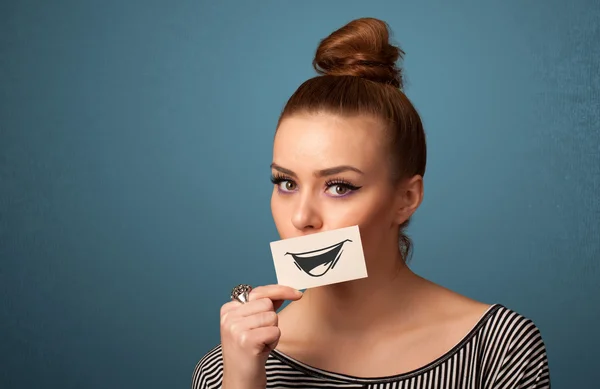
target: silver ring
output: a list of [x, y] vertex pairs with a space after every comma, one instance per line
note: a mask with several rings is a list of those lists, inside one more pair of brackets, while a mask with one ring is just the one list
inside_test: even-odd
[[248, 302], [249, 300], [249, 294], [252, 289], [253, 288], [249, 285], [245, 284], [241, 284], [232, 289], [231, 298], [232, 300], [236, 300], [242, 303], [243, 304]]

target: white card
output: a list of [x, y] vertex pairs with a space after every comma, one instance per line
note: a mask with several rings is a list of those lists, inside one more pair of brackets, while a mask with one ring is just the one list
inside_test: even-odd
[[297, 289], [303, 289], [363, 278], [367, 277], [366, 265], [358, 225], [339, 229], [271, 242], [270, 244], [276, 272], [278, 284], [287, 286]]

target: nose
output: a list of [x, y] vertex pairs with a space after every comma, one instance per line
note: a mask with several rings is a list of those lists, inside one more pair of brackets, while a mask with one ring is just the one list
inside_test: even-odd
[[316, 202], [308, 196], [298, 196], [298, 202], [292, 216], [292, 223], [296, 229], [300, 231], [313, 230], [319, 230], [322, 226], [322, 219], [319, 211]]

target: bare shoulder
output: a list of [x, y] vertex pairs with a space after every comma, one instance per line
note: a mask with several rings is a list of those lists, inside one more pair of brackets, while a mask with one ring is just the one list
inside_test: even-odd
[[425, 279], [422, 279], [422, 298], [427, 302], [424, 305], [424, 319], [436, 323], [445, 323], [448, 325], [456, 327], [463, 332], [476, 324], [494, 304], [487, 303], [476, 300]]
[[433, 333], [439, 334], [448, 339], [448, 344], [455, 343], [468, 336], [478, 328], [484, 328], [489, 335], [488, 339], [496, 344], [503, 342], [513, 344], [518, 339], [529, 336], [541, 338], [539, 329], [532, 319], [516, 311], [497, 303], [492, 304], [478, 301], [431, 282], [425, 280], [426, 298], [428, 302], [423, 310], [422, 323], [424, 328], [430, 328]]

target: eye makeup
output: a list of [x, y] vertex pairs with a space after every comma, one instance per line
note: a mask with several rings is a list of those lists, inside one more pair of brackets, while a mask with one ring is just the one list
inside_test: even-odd
[[337, 189], [347, 190], [348, 192], [342, 194], [338, 193], [332, 195], [328, 193], [328, 196], [337, 197], [344, 197], [350, 195], [359, 190], [362, 186], [355, 186], [350, 182], [344, 179], [331, 179], [326, 182], [327, 191], [332, 188]]
[[[325, 182], [326, 192], [333, 188], [338, 192], [334, 194], [327, 193], [328, 196], [338, 198], [347, 196], [361, 189], [361, 186], [357, 186], [345, 179], [341, 178], [333, 178]], [[297, 184], [291, 177], [278, 173], [272, 174], [270, 179], [273, 184], [278, 186], [278, 191], [283, 194], [288, 194], [295, 191]], [[294, 188], [282, 189], [281, 183], [286, 183]], [[340, 189], [348, 192], [339, 193]]]

